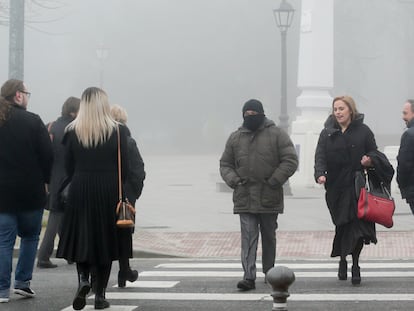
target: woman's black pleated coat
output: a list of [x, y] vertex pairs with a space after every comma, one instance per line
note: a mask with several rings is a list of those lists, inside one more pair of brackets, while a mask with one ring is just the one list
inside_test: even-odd
[[[116, 230], [116, 215], [115, 210], [118, 199], [117, 141], [117, 133], [115, 129], [108, 141], [96, 147], [86, 148], [81, 145], [74, 131], [69, 131], [65, 136], [63, 142], [66, 146], [65, 157], [66, 170], [71, 182], [68, 195], [68, 204], [65, 210], [62, 226], [62, 233], [58, 247], [57, 256], [75, 262], [88, 263], [94, 265], [107, 265], [112, 261], [118, 259], [118, 246]], [[128, 169], [127, 138], [125, 127], [119, 125], [120, 131], [121, 152], [123, 180]]]

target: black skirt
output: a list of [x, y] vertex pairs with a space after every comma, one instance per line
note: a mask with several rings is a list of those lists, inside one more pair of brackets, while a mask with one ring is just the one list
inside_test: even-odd
[[331, 255], [331, 257], [339, 256], [344, 257], [352, 253], [361, 238], [364, 244], [377, 243], [375, 223], [362, 220], [355, 218], [350, 222], [342, 225], [336, 226], [335, 233]]
[[62, 223], [62, 231], [57, 252], [57, 257], [66, 259], [69, 261], [87, 263], [97, 265], [106, 265], [113, 261], [118, 259], [118, 247], [115, 209], [118, 199], [117, 176], [117, 171], [110, 171], [77, 172], [73, 177], [70, 187], [68, 197], [68, 204], [66, 208]]

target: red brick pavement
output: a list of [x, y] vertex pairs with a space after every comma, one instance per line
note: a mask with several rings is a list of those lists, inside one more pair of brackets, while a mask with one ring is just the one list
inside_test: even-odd
[[[134, 251], [149, 253], [156, 255], [166, 255], [184, 257], [238, 257], [240, 253], [240, 232], [163, 232], [141, 231], [135, 234], [134, 245]], [[334, 231], [277, 231], [277, 258], [317, 259], [329, 258]], [[377, 245], [367, 245], [364, 249], [361, 256], [367, 259], [414, 259], [414, 231], [381, 231], [377, 233], [378, 242]], [[260, 245], [257, 253], [261, 253]]]

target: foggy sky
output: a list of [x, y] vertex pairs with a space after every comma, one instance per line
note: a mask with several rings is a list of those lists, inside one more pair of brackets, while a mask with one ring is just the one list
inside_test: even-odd
[[[247, 99], [256, 98], [263, 102], [267, 116], [278, 123], [280, 95], [280, 33], [275, 24], [272, 9], [279, 6], [280, 1], [258, 0], [61, 0], [65, 5], [52, 11], [28, 5], [26, 17], [28, 21], [25, 36], [25, 80], [32, 95], [28, 110], [38, 113], [46, 123], [57, 118], [65, 98], [79, 95], [88, 86], [100, 86], [100, 74], [103, 69], [103, 89], [107, 91], [111, 102], [125, 106], [129, 115], [128, 124], [144, 152], [187, 151], [212, 151], [221, 150], [228, 135], [241, 124], [241, 106]], [[355, 98], [360, 111], [366, 114], [366, 122], [378, 136], [391, 134], [398, 138], [386, 142], [396, 145], [404, 125], [401, 119], [401, 107], [406, 98], [414, 97], [412, 59], [414, 3], [408, 0], [336, 0], [335, 5], [335, 85], [331, 96], [347, 93]], [[295, 107], [295, 101], [300, 92], [297, 86], [297, 71], [300, 18], [300, 1], [289, 0], [296, 10], [292, 26], [288, 33], [288, 111], [291, 122], [299, 112]], [[8, 72], [8, 28], [0, 25], [0, 81], [6, 81]], [[95, 50], [101, 46], [108, 49], [108, 55], [101, 65]]]

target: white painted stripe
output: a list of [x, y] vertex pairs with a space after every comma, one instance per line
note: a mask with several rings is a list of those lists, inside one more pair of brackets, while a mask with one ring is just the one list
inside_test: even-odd
[[[414, 277], [414, 271], [361, 271], [361, 276], [362, 278], [369, 277], [388, 277], [392, 278], [392, 277], [396, 278], [401, 277]], [[296, 277], [311, 278], [319, 278], [317, 277], [327, 278], [332, 277], [337, 278], [337, 273], [336, 271], [332, 272], [320, 272], [316, 271], [310, 272], [304, 272], [298, 271], [300, 272], [294, 272]], [[349, 276], [351, 276], [351, 273], [348, 273]]]
[[[167, 263], [165, 264], [160, 264], [154, 267], [156, 268], [173, 269], [241, 269], [243, 266], [239, 263]], [[414, 262], [371, 262], [367, 263], [359, 263], [362, 269], [366, 268], [387, 269], [402, 269], [406, 268], [407, 269], [414, 268]], [[338, 263], [328, 262], [330, 263], [276, 263], [276, 266], [286, 266], [292, 269], [338, 269]], [[257, 263], [256, 265], [258, 269], [262, 268], [262, 263]]]
[[190, 271], [186, 270], [186, 271], [163, 270], [162, 270], [158, 270], [154, 271], [146, 271], [140, 272], [140, 277], [238, 277], [243, 276], [243, 272], [241, 271]]
[[236, 300], [234, 301], [243, 300], [247, 301], [250, 300], [262, 300], [267, 298], [270, 300], [273, 298], [268, 294], [237, 294], [215, 293], [171, 293], [129, 292], [106, 292], [106, 299], [122, 299], [129, 300], [127, 299], [154, 300], [192, 300], [190, 301], [199, 300], [220, 300], [224, 301], [229, 300]]
[[[116, 311], [131, 311], [136, 310], [137, 307], [138, 309], [138, 306], [134, 306], [128, 305], [130, 306], [122, 305], [115, 305], [111, 304], [109, 309], [107, 310]], [[86, 305], [84, 309], [81, 310], [95, 310], [94, 305]], [[72, 306], [70, 306], [66, 308], [61, 310], [62, 311], [72, 311], [74, 310]]]
[[[203, 269], [212, 269], [210, 268], [217, 269], [241, 269], [242, 267], [241, 263], [167, 263], [165, 264], [160, 264], [156, 266], [155, 267], [155, 268], [176, 269], [198, 269], [196, 268]], [[257, 263], [255, 267], [260, 268], [262, 267], [262, 263]]]
[[389, 294], [385, 293], [383, 294], [363, 294], [351, 293], [349, 294], [292, 294], [287, 300], [304, 301], [414, 301], [414, 294]]
[[[139, 281], [131, 282], [127, 281], [126, 283], [126, 287], [131, 288], [171, 288], [175, 286], [180, 282], [178, 281], [143, 281]], [[117, 288], [118, 286], [119, 285], [115, 285], [112, 287]]]
[[[148, 300], [207, 300], [230, 301], [247, 301], [272, 300], [271, 294], [261, 293], [246, 294], [244, 293], [231, 294], [221, 293], [150, 293], [114, 292], [106, 292], [106, 299], [120, 299], [131, 300], [135, 299]], [[352, 293], [350, 294], [291, 294], [287, 301], [414, 301], [414, 294], [364, 294]]]
[[[231, 278], [240, 277], [244, 276], [242, 271], [193, 271], [184, 270], [186, 271], [162, 270], [157, 270], [155, 271], [145, 271], [140, 273], [140, 277], [226, 277]], [[362, 278], [367, 277], [414, 277], [414, 271], [362, 271], [361, 274]], [[311, 278], [326, 278], [337, 277], [337, 271], [294, 271], [296, 277]], [[257, 273], [257, 278], [262, 278], [265, 276], [261, 273]]]

